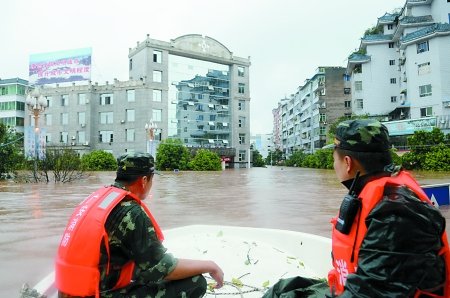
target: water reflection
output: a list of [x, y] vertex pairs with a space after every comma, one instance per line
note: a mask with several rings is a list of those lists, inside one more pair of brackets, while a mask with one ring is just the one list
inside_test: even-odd
[[[272, 167], [267, 168], [239, 169], [210, 173], [193, 172], [167, 173], [155, 176], [152, 197], [146, 201], [163, 229], [193, 224], [213, 224], [287, 229], [328, 236], [330, 235], [330, 219], [337, 211], [345, 189], [337, 182], [333, 171], [327, 170]], [[63, 185], [50, 183], [37, 185], [0, 182], [0, 258], [1, 265], [0, 297], [15, 297], [23, 282], [34, 284], [52, 269], [55, 252], [65, 225], [72, 211], [81, 200], [100, 186], [110, 184], [114, 178], [114, 172], [94, 173], [85, 180]], [[450, 173], [426, 173], [418, 172], [414, 174], [421, 183], [431, 184], [448, 182]], [[450, 220], [450, 208], [442, 208], [443, 214]]]

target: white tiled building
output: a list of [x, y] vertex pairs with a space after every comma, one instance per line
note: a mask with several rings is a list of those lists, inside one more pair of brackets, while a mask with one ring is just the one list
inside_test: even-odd
[[386, 14], [378, 19], [378, 32], [362, 37], [359, 51], [352, 54], [348, 59], [347, 72], [351, 74], [352, 88], [352, 109], [354, 114], [374, 116], [386, 121], [411, 120], [428, 117], [433, 119], [434, 126], [441, 128], [445, 132], [449, 132], [450, 120], [450, 2], [439, 0], [407, 0], [400, 11]]

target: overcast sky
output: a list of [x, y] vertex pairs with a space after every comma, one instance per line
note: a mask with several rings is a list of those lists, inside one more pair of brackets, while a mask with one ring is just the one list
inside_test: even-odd
[[279, 100], [295, 92], [298, 86], [313, 75], [318, 66], [345, 66], [348, 55], [359, 46], [362, 35], [366, 29], [376, 24], [378, 17], [404, 5], [405, 0], [233, 0], [226, 1], [195, 0], [77, 0], [72, 1], [50, 0], [11, 0], [1, 4], [2, 15], [0, 19], [0, 75], [2, 79], [17, 77], [28, 79], [28, 66], [30, 54], [89, 47], [93, 48], [93, 62], [92, 81], [102, 84], [115, 78], [122, 80], [128, 80], [128, 48], [136, 46], [136, 41], [143, 41], [149, 33], [151, 38], [167, 41], [186, 34], [200, 34], [212, 37], [226, 46], [235, 56], [250, 57], [251, 133], [272, 133], [272, 109], [276, 107]]

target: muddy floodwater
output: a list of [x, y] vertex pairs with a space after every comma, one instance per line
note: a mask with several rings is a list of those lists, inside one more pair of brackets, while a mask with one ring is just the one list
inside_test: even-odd
[[[163, 229], [195, 224], [228, 225], [285, 229], [330, 236], [330, 218], [336, 214], [345, 191], [332, 170], [269, 167], [267, 168], [237, 169], [220, 172], [192, 172], [164, 173], [155, 176], [151, 196], [145, 201]], [[88, 178], [73, 183], [59, 184], [22, 184], [6, 181], [0, 181], [0, 297], [17, 297], [23, 282], [33, 285], [50, 272], [53, 268], [53, 261], [60, 238], [69, 217], [76, 205], [88, 195], [99, 187], [111, 184], [115, 176], [113, 172], [89, 173]], [[421, 184], [434, 184], [450, 182], [450, 173], [434, 173], [412, 172]], [[441, 207], [442, 212], [449, 222], [450, 214], [448, 207]]]

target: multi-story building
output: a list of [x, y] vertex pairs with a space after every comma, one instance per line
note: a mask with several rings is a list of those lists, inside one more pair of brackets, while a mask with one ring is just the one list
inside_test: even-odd
[[256, 134], [251, 137], [251, 143], [254, 147], [262, 156], [264, 159], [268, 156], [270, 151], [274, 151], [274, 145], [272, 140], [273, 136], [272, 134]]
[[250, 122], [249, 59], [234, 56], [225, 46], [212, 38], [199, 35], [186, 35], [167, 42], [151, 39], [148, 35], [144, 42], [138, 42], [137, 46], [129, 51], [129, 81], [124, 82], [116, 80], [112, 83], [79, 85], [40, 89], [47, 98], [48, 106], [43, 116], [44, 126], [47, 130], [47, 146], [64, 144], [73, 146], [79, 151], [99, 149], [111, 152], [116, 156], [129, 151], [148, 151], [146, 124], [151, 123], [156, 127], [155, 142], [169, 138], [178, 138], [187, 146], [209, 148], [219, 153], [228, 162], [230, 167], [248, 167], [250, 140]]
[[0, 79], [0, 122], [14, 129], [18, 132], [23, 133], [24, 131], [25, 105], [26, 99], [26, 92], [28, 85], [28, 81], [18, 78], [14, 78], [12, 79]]
[[398, 126], [409, 127], [405, 134], [410, 134], [415, 130], [410, 127], [421, 129], [422, 121], [417, 119], [426, 118], [433, 118], [433, 126], [441, 128], [445, 132], [450, 132], [450, 62], [448, 58], [450, 51], [450, 3], [444, 1], [422, 0], [407, 0], [401, 11], [394, 13], [387, 13], [378, 19], [375, 34], [367, 34], [362, 38], [359, 51], [351, 55], [348, 60], [348, 71], [352, 79], [352, 90], [353, 112], [358, 115], [366, 114], [387, 121], [395, 121], [411, 119], [408, 124], [401, 122]]
[[351, 115], [351, 93], [349, 80], [345, 73], [346, 69], [342, 67], [319, 67], [316, 72], [311, 78], [306, 80], [302, 86], [298, 87], [297, 92], [284, 102], [278, 104], [281, 110], [282, 134], [282, 150], [288, 156], [297, 150], [302, 150], [307, 153], [312, 153], [321, 148], [326, 144], [328, 123], [332, 123], [338, 118], [347, 115]]
[[145, 81], [156, 92], [161, 95], [161, 102], [167, 107], [161, 115], [162, 138], [180, 138], [186, 145], [196, 147], [233, 148], [235, 152], [232, 157], [233, 164], [245, 167], [249, 159], [250, 135], [250, 120], [249, 59], [235, 56], [221, 43], [209, 37], [198, 35], [184, 35], [168, 42], [155, 40], [148, 37], [129, 52], [130, 79], [137, 79]]

